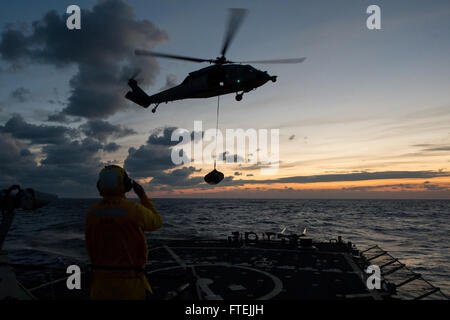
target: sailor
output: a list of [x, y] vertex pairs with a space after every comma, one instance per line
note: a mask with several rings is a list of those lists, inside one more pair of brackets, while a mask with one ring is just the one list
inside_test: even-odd
[[[152, 202], [147, 196], [142, 186], [129, 178], [127, 172], [119, 166], [111, 165], [101, 170], [97, 184], [97, 188], [103, 198], [89, 209], [86, 215], [86, 227], [85, 234], [86, 246], [91, 262], [92, 273], [90, 294], [91, 299], [102, 300], [120, 300], [124, 299], [143, 300], [152, 292], [144, 272], [147, 260], [148, 249], [144, 231], [151, 231], [159, 229], [162, 225], [162, 219]], [[140, 199], [140, 204], [127, 200], [124, 194], [132, 189]]]

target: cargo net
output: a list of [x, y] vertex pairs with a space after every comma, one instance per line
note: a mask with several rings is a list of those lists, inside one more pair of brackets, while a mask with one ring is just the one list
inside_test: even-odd
[[419, 273], [415, 273], [398, 260], [378, 246], [373, 246], [361, 252], [367, 265], [377, 265], [381, 271], [381, 278], [395, 288], [395, 295], [393, 296], [401, 299], [418, 300], [449, 300], [449, 297], [440, 290], [440, 288], [434, 286], [422, 277]]

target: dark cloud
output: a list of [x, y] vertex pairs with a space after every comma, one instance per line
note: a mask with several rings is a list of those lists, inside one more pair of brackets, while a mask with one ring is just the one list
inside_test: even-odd
[[[176, 165], [172, 163], [171, 156], [172, 151], [170, 147], [176, 144], [178, 142], [172, 142], [170, 138], [172, 132], [170, 128], [166, 128], [162, 129], [156, 129], [149, 137], [146, 144], [139, 147], [138, 149], [134, 148], [129, 148], [127, 157], [124, 162], [124, 165], [127, 171], [135, 178], [143, 178], [152, 177], [163, 171], [175, 168]], [[163, 136], [158, 134], [163, 133]]]
[[31, 95], [31, 91], [30, 90], [23, 87], [20, 87], [11, 92], [10, 97], [15, 100], [21, 103], [28, 101]]
[[252, 164], [248, 164], [243, 161], [242, 158], [237, 158], [237, 155], [234, 156], [235, 161], [233, 162], [238, 162], [235, 160], [239, 159], [240, 161], [239, 165], [234, 168], [239, 169], [244, 169], [247, 171], [262, 170], [260, 169], [270, 168], [274, 166], [278, 165], [278, 167], [293, 167], [296, 165], [292, 164], [285, 164], [281, 161], [275, 162], [271, 164], [256, 163]]
[[0, 187], [4, 187], [11, 184], [17, 183], [16, 176], [20, 173], [25, 175], [36, 166], [34, 157], [23, 142], [16, 139], [9, 133], [0, 132], [0, 150], [4, 150], [0, 154], [0, 180], [1, 184]]
[[[2, 188], [15, 183], [28, 187], [33, 187], [41, 191], [55, 193], [61, 196], [86, 196], [91, 197], [97, 195], [95, 184], [99, 171], [104, 164], [100, 158], [101, 151], [110, 152], [116, 151], [121, 147], [114, 142], [106, 144], [90, 137], [80, 140], [76, 140], [80, 136], [78, 130], [62, 126], [35, 125], [28, 123], [19, 115], [14, 115], [4, 126], [0, 126], [0, 149], [7, 152], [0, 152], [0, 183]], [[35, 154], [28, 149], [29, 143], [42, 145], [41, 151]]]
[[45, 157], [41, 162], [40, 165], [33, 170], [29, 177], [26, 177], [24, 183], [38, 183], [40, 187], [64, 196], [74, 196], [85, 195], [91, 197], [97, 195], [95, 186], [99, 171], [103, 166], [99, 156], [99, 152], [103, 147], [103, 145], [92, 139], [87, 138], [81, 141], [74, 141], [60, 145], [46, 145], [42, 150]]
[[16, 30], [9, 28], [1, 34], [0, 50], [1, 58], [7, 61], [18, 63], [17, 62], [21, 59], [29, 56], [30, 52], [28, 47], [31, 43], [30, 38], [26, 36], [22, 30]]
[[147, 141], [147, 144], [157, 145], [164, 146], [174, 146], [178, 144], [180, 142], [176, 141], [171, 141], [171, 138], [172, 132], [176, 130], [178, 128], [172, 127], [167, 127], [163, 128], [159, 128], [153, 131], [150, 135]]
[[166, 77], [166, 82], [164, 86], [159, 89], [162, 90], [166, 90], [176, 86], [178, 83], [177, 84], [177, 79], [175, 75], [173, 74], [168, 74]]
[[438, 172], [434, 171], [387, 171], [383, 172], [364, 172], [344, 174], [328, 174], [324, 175], [304, 176], [300, 176], [284, 178], [278, 180], [285, 183], [292, 182], [305, 183], [322, 182], [350, 181], [374, 180], [385, 179], [396, 179], [419, 178], [429, 178], [441, 176], [448, 176], [449, 173]]
[[342, 188], [342, 190], [347, 191], [353, 191], [364, 192], [382, 189], [389, 188], [395, 191], [406, 191], [419, 188], [424, 188], [429, 191], [448, 191], [450, 190], [447, 186], [443, 186], [432, 184], [428, 181], [426, 181], [422, 184], [401, 184], [403, 183], [397, 184], [382, 185], [374, 186], [360, 186], [356, 187]]
[[144, 80], [140, 83], [144, 87], [153, 83], [155, 77], [159, 70], [155, 59], [151, 58], [134, 56], [133, 52], [134, 48], [145, 48], [150, 49], [156, 45], [168, 39], [166, 32], [159, 30], [148, 20], [137, 20], [133, 8], [123, 1], [119, 0], [100, 1], [90, 10], [82, 10], [82, 30], [72, 31], [65, 28], [66, 14], [60, 15], [55, 11], [50, 11], [40, 20], [33, 22], [31, 33], [9, 28], [2, 33], [0, 41], [0, 54], [3, 60], [15, 65], [33, 63], [44, 63], [60, 67], [74, 65], [78, 66], [78, 73], [70, 80], [71, 94], [68, 99], [68, 104], [61, 112], [66, 115], [90, 118], [105, 118], [123, 109], [126, 104], [123, 96], [126, 91], [126, 80], [138, 69], [142, 70], [141, 76]]
[[237, 154], [231, 154], [227, 151], [226, 151], [222, 153], [222, 155], [221, 160], [225, 161], [228, 163], [245, 163], [245, 159], [239, 155]]
[[103, 146], [103, 150], [107, 152], [114, 152], [119, 150], [120, 148], [120, 146], [114, 142], [111, 142]]
[[[187, 143], [190, 141], [185, 141], [181, 138], [177, 141], [172, 141], [171, 138], [173, 132], [179, 128], [173, 127], [165, 127], [163, 128], [158, 128], [152, 131], [147, 141], [148, 144], [158, 145], [170, 147], [171, 146], [179, 145], [181, 143]], [[194, 139], [195, 133], [201, 134], [201, 137], [205, 136], [204, 135], [204, 131], [201, 132], [197, 131], [199, 132], [192, 131], [190, 134], [190, 138], [191, 142], [194, 142]]]
[[123, 165], [133, 178], [153, 178], [149, 186], [161, 186], [165, 185], [176, 186], [191, 186], [199, 184], [203, 182], [203, 177], [192, 177], [191, 174], [201, 171], [191, 167], [182, 167], [182, 165], [175, 165], [172, 161], [171, 157], [172, 151], [172, 147], [179, 143], [176, 141], [171, 141], [172, 132], [177, 128], [170, 127], [155, 129], [150, 135], [146, 143], [138, 148], [129, 148], [128, 155]]
[[103, 145], [95, 140], [90, 138], [87, 138], [81, 141], [76, 140], [69, 143], [58, 145], [48, 145], [43, 147], [43, 152], [47, 155], [45, 159], [40, 162], [43, 164], [63, 165], [80, 164], [85, 164], [92, 161], [99, 162], [98, 151], [103, 149]]
[[191, 166], [189, 167], [185, 167], [178, 169], [176, 169], [168, 173], [160, 172], [155, 174], [151, 183], [153, 185], [164, 185], [181, 187], [184, 186], [195, 186], [203, 182], [203, 177], [190, 177], [194, 172], [198, 172], [202, 170], [197, 170]]
[[410, 146], [414, 147], [429, 147], [434, 145], [432, 144], [415, 144]]
[[430, 152], [437, 151], [450, 151], [450, 147], [449, 145], [439, 144], [414, 144], [413, 147], [421, 147], [423, 152], [425, 152], [432, 151]]
[[120, 138], [138, 133], [132, 129], [119, 125], [114, 125], [106, 121], [100, 120], [89, 120], [84, 124], [80, 126], [80, 129], [85, 135], [102, 142], [104, 142], [110, 138]]
[[58, 112], [48, 115], [47, 122], [52, 122], [68, 124], [75, 123], [83, 121], [83, 119], [79, 117], [70, 117], [65, 114], [61, 112]]
[[76, 141], [59, 145], [48, 145], [44, 147], [42, 155], [44, 158], [39, 165], [34, 155], [21, 140], [15, 138], [9, 133], [0, 132], [0, 149], [9, 151], [0, 153], [0, 188], [4, 188], [14, 184], [19, 184], [25, 187], [31, 187], [41, 191], [54, 193], [60, 196], [84, 196], [91, 197], [96, 195], [95, 184], [99, 171], [103, 164], [101, 163], [97, 153], [102, 146], [94, 141], [90, 140]]
[[362, 172], [354, 173], [334, 174], [330, 174], [306, 176], [294, 176], [275, 179], [257, 180], [233, 180], [232, 185], [257, 184], [287, 183], [300, 183], [304, 184], [308, 183], [327, 182], [354, 181], [376, 180], [393, 179], [424, 178], [423, 179], [438, 177], [446, 177], [450, 176], [450, 172], [440, 171], [386, 171], [384, 172]]
[[388, 185], [367, 186], [347, 187], [341, 188], [341, 190], [346, 191], [353, 191], [364, 192], [388, 188], [395, 190], [409, 190], [415, 188], [419, 185], [409, 184], [390, 184]]
[[423, 151], [450, 151], [450, 146], [438, 146], [436, 147], [428, 148]]
[[450, 188], [445, 186], [442, 186], [434, 184], [426, 183], [428, 184], [424, 184], [424, 188], [430, 191], [450, 191]]
[[15, 138], [28, 140], [34, 144], [62, 144], [68, 142], [68, 139], [77, 135], [77, 131], [73, 129], [63, 126], [54, 126], [36, 125], [28, 123], [21, 116], [16, 114], [11, 117], [5, 124], [4, 126], [0, 126], [0, 132], [10, 133]]

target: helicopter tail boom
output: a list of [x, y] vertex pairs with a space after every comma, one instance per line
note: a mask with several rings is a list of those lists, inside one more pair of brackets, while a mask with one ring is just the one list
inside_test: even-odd
[[132, 90], [127, 92], [125, 96], [126, 98], [135, 103], [145, 108], [148, 108], [152, 103], [156, 103], [157, 102], [153, 102], [151, 98], [138, 86], [136, 80], [132, 79], [130, 79], [128, 83]]

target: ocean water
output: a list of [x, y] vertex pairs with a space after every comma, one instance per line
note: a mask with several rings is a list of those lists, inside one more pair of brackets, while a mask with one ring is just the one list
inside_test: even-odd
[[[318, 240], [327, 240], [341, 235], [345, 241], [352, 241], [360, 250], [376, 244], [388, 251], [412, 270], [420, 273], [433, 284], [440, 287], [446, 294], [450, 293], [450, 201], [446, 200], [302, 200], [194, 199], [155, 199], [154, 203], [159, 210], [164, 220], [164, 226], [159, 230], [148, 234], [148, 241], [155, 239], [218, 238], [224, 239], [234, 231], [279, 232], [286, 227], [286, 233], [301, 233], [306, 226], [308, 235]], [[29, 267], [17, 269], [18, 278], [25, 286], [39, 283], [39, 269], [64, 269], [69, 265], [75, 263], [81, 265], [89, 263], [84, 244], [84, 216], [86, 211], [97, 200], [91, 199], [60, 199], [35, 212], [17, 211], [15, 221], [3, 248], [9, 252], [11, 262]]]

